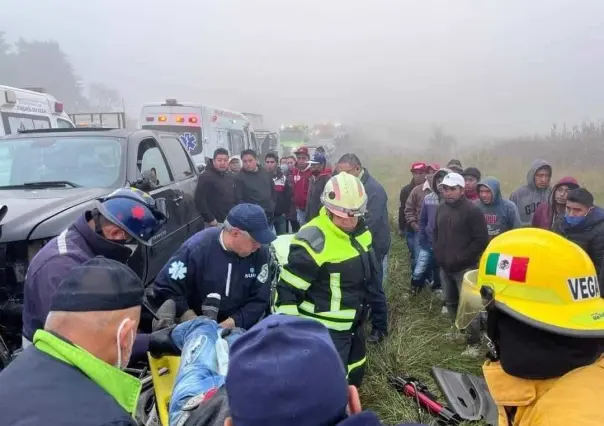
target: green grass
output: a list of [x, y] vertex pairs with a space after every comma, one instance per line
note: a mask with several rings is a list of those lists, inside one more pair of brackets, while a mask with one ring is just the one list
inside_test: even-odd
[[[429, 386], [430, 390], [438, 395], [439, 391], [430, 374], [432, 365], [457, 371], [480, 374], [481, 358], [469, 358], [460, 356], [466, 345], [462, 342], [456, 342], [444, 336], [451, 326], [448, 316], [441, 314], [442, 302], [426, 291], [417, 298], [406, 300], [403, 297], [409, 286], [409, 272], [408, 251], [405, 243], [399, 236], [393, 236], [393, 243], [389, 257], [390, 262], [388, 283], [386, 289], [389, 311], [389, 337], [381, 344], [369, 347], [368, 358], [368, 369], [361, 391], [361, 400], [364, 408], [374, 410], [385, 424], [418, 421], [418, 410], [414, 399], [397, 394], [388, 384], [388, 378], [393, 375], [409, 375], [419, 379]], [[422, 416], [423, 423], [428, 424], [435, 419], [423, 411]], [[438, 397], [441, 402], [446, 402], [443, 397]]]

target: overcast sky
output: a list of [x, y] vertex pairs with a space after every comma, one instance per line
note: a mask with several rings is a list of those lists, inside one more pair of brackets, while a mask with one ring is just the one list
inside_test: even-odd
[[0, 0], [0, 27], [12, 41], [17, 38], [57, 40], [84, 81], [102, 81], [122, 92], [129, 112], [138, 112], [143, 102], [174, 98], [264, 114], [270, 123], [310, 120], [396, 120], [417, 124], [440, 122], [460, 131], [476, 127], [480, 132], [493, 134], [547, 130], [553, 121], [604, 120], [603, 88], [604, 62], [604, 0], [418, 0], [414, 1], [396, 0], [161, 0]]

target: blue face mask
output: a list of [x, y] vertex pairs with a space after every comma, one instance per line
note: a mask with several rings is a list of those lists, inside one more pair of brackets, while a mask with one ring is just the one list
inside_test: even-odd
[[565, 218], [565, 222], [571, 226], [574, 226], [579, 224], [583, 222], [584, 221], [586, 216], [573, 216], [565, 215], [564, 220]]
[[286, 172], [288, 171], [288, 167], [287, 164], [281, 164], [280, 167], [281, 172], [285, 173]]

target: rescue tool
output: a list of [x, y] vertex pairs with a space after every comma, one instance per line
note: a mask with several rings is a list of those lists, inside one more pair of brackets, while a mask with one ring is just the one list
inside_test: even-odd
[[442, 425], [457, 425], [461, 424], [461, 418], [450, 409], [437, 401], [437, 397], [428, 390], [427, 386], [417, 379], [412, 377], [395, 376], [390, 378], [390, 384], [400, 393], [415, 399], [418, 406], [418, 413], [420, 423], [421, 421], [421, 408], [438, 419], [438, 423]]

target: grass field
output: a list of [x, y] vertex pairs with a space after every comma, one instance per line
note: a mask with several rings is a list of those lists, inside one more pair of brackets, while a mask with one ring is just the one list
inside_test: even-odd
[[[410, 274], [407, 248], [405, 242], [394, 232], [393, 243], [389, 256], [389, 278], [386, 290], [388, 300], [390, 336], [384, 343], [369, 349], [368, 357], [369, 367], [361, 392], [363, 406], [376, 412], [385, 424], [395, 424], [401, 422], [418, 422], [418, 409], [413, 399], [398, 394], [388, 385], [388, 377], [397, 374], [406, 374], [419, 378], [427, 384], [431, 391], [439, 395], [439, 401], [445, 403], [430, 374], [431, 367], [436, 366], [480, 375], [483, 358], [470, 358], [460, 355], [465, 348], [463, 341], [457, 342], [445, 337], [451, 326], [448, 316], [440, 314], [441, 304], [426, 291], [416, 299], [406, 300], [402, 297], [409, 287]], [[392, 228], [395, 232], [399, 190], [411, 179], [407, 167], [418, 158], [400, 158], [394, 153], [366, 163], [370, 172], [382, 183], [389, 195], [389, 210], [392, 217]], [[520, 153], [517, 161], [469, 155], [460, 158], [464, 166], [476, 166], [486, 175], [495, 176], [501, 180], [503, 195], [507, 198], [511, 191], [525, 183], [527, 170], [531, 161]], [[570, 174], [575, 177], [594, 194], [597, 203], [604, 204], [604, 186], [600, 182], [600, 174], [594, 169], [575, 169], [556, 164], [563, 160], [556, 161], [545, 154], [541, 157], [552, 161], [554, 172], [553, 181]], [[422, 412], [422, 423], [427, 424], [436, 424], [434, 418]], [[420, 158], [426, 161], [446, 164], [446, 159]]]

